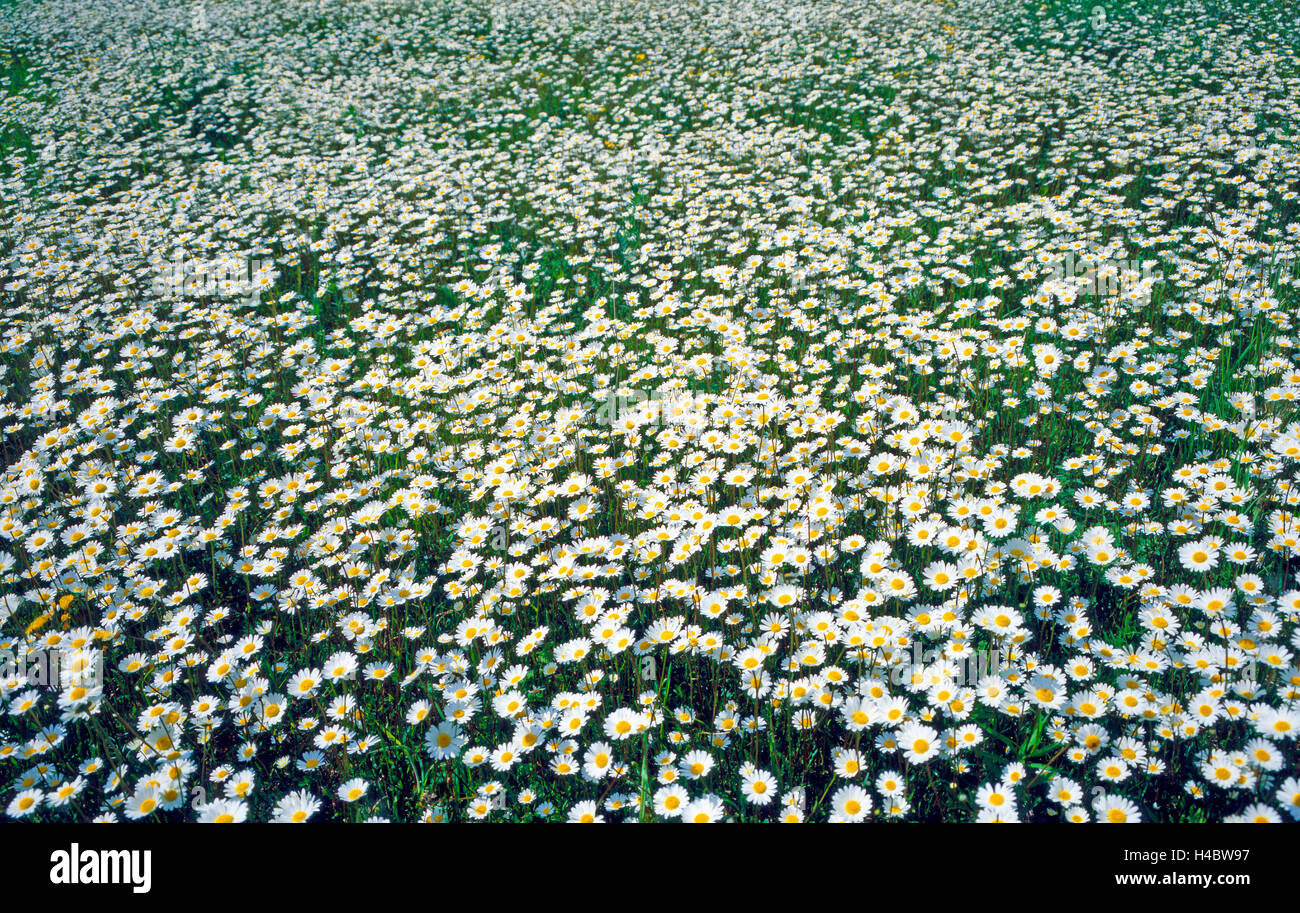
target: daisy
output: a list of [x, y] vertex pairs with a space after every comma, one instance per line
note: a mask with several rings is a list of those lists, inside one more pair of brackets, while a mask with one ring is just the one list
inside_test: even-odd
[[721, 821], [725, 813], [723, 803], [718, 797], [709, 795], [689, 802], [682, 810], [681, 819], [688, 823], [715, 823]]
[[11, 801], [6, 811], [7, 815], [14, 818], [21, 818], [36, 813], [45, 798], [45, 793], [38, 789], [26, 789], [18, 792]]
[[369, 785], [364, 778], [356, 777], [348, 780], [341, 784], [338, 790], [338, 797], [345, 802], [352, 803], [364, 797], [368, 791]]
[[1217, 563], [1219, 555], [1218, 549], [1203, 539], [1187, 543], [1179, 548], [1178, 555], [1181, 565], [1188, 570], [1194, 572], [1205, 572], [1213, 569]]
[[605, 819], [599, 812], [597, 802], [588, 800], [579, 802], [570, 809], [568, 816], [568, 823], [603, 823]]
[[838, 789], [831, 798], [833, 813], [841, 816], [845, 821], [856, 822], [862, 821], [869, 813], [872, 807], [872, 796], [864, 789], [855, 785], [847, 785]]
[[1096, 813], [1098, 821], [1105, 823], [1139, 823], [1142, 819], [1138, 807], [1126, 798], [1113, 794], [1104, 793], [1097, 796], [1093, 803], [1093, 808]]
[[240, 823], [247, 820], [248, 812], [247, 804], [243, 801], [238, 799], [218, 799], [199, 807], [199, 823]]
[[764, 806], [772, 802], [777, 794], [777, 786], [770, 772], [754, 768], [742, 772], [742, 794], [748, 802], [755, 805]]
[[938, 733], [933, 729], [922, 724], [912, 723], [904, 726], [898, 733], [898, 745], [902, 750], [907, 761], [914, 764], [922, 764], [934, 757], [939, 748]]

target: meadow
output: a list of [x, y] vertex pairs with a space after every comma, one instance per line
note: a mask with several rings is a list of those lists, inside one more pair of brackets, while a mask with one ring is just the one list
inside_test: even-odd
[[1300, 15], [1287, 2], [1003, 0], [2, 0], [0, 26], [0, 811], [21, 821], [1085, 822], [1285, 821], [1300, 818], [1300, 294]]

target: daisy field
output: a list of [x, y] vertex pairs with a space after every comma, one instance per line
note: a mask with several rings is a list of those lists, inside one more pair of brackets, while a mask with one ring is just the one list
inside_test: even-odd
[[1300, 818], [1300, 264], [1300, 23], [1290, 2], [941, 0], [2, 0], [0, 31], [0, 812], [20, 821], [1141, 822], [1282, 821]]

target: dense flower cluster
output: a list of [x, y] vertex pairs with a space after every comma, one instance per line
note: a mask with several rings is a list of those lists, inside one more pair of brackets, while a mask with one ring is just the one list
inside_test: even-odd
[[1092, 19], [1085, 4], [847, 0], [503, 0], [211, 0], [207, 3], [23, 0], [0, 7], [2, 85], [0, 298], [0, 810], [26, 820], [1049, 820], [1277, 820], [1300, 817], [1300, 336], [1296, 334], [1299, 56], [1267, 18], [1182, 0], [1155, 17]]

